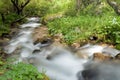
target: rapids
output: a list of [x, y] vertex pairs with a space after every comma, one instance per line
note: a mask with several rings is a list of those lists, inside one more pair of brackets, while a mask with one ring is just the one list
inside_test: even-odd
[[[51, 45], [46, 43], [44, 44], [40, 43], [34, 44], [34, 42], [32, 38], [32, 35], [33, 31], [36, 27], [40, 27], [39, 18], [37, 17], [33, 17], [31, 18], [27, 18], [28, 20], [29, 21], [24, 24], [20, 25], [20, 30], [17, 35], [15, 35], [9, 43], [4, 49], [6, 53], [11, 54], [12, 57], [17, 57], [14, 55], [17, 55], [18, 56], [16, 61], [15, 62], [15, 63], [23, 61], [24, 62], [29, 63], [35, 65], [38, 69], [40, 71], [45, 71], [45, 73], [49, 76], [51, 80], [85, 80], [82, 78], [81, 71], [84, 70], [84, 64], [89, 62], [91, 60], [89, 59], [82, 59], [76, 56], [72, 52], [68, 50], [63, 48], [64, 47], [55, 46], [51, 46]], [[79, 50], [81, 53], [88, 54], [88, 56], [92, 57], [93, 53], [97, 52], [101, 52], [108, 53], [113, 56], [114, 56], [120, 52], [119, 50], [113, 49], [106, 46], [102, 47], [104, 46], [88, 44], [84, 46], [79, 48]], [[50, 56], [48, 60], [47, 57], [49, 56]], [[78, 75], [79, 72], [79, 77]]]

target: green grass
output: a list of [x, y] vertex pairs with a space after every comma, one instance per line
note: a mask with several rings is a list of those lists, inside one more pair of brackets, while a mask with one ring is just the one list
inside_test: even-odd
[[[62, 33], [65, 41], [66, 42], [69, 44], [70, 44], [74, 42], [79, 42], [85, 40], [89, 39], [87, 38], [89, 37], [93, 35], [99, 36], [98, 37], [99, 39], [104, 37], [106, 32], [105, 30], [104, 32], [105, 26], [108, 26], [112, 23], [110, 23], [114, 18], [115, 17], [119, 20], [120, 20], [117, 15], [111, 15], [113, 16], [108, 15], [100, 16], [95, 16], [83, 15], [84, 16], [80, 15], [80, 16], [72, 17], [65, 17], [58, 19], [55, 20], [48, 23], [49, 30], [51, 35], [54, 35], [58, 33]], [[103, 34], [102, 32], [103, 30]]]
[[15, 64], [11, 64], [10, 61], [2, 61], [0, 58], [0, 80], [49, 80], [49, 79], [45, 74], [44, 72], [39, 73], [41, 72], [38, 72], [38, 71], [36, 67], [30, 64], [20, 63]]

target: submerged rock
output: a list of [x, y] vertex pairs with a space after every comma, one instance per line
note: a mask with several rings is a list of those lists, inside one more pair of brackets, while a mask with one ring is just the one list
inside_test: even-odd
[[119, 68], [120, 64], [110, 63], [97, 63], [93, 62], [91, 63], [90, 63], [86, 65], [84, 70], [82, 71], [82, 75], [84, 79], [85, 80], [120, 80], [120, 66]]

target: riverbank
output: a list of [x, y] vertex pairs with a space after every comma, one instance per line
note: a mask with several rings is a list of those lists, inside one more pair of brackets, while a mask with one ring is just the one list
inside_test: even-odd
[[[31, 21], [34, 20], [38, 20], [34, 18], [27, 18], [30, 19], [30, 20], [24, 24], [21, 25], [19, 29], [20, 30], [14, 30], [18, 32], [17, 33], [15, 36], [12, 36], [12, 41], [11, 39], [7, 47], [5, 47], [7, 52], [8, 52], [10, 56], [11, 52], [15, 58], [16, 58], [15, 54], [19, 56], [17, 59], [17, 61], [23, 61], [23, 62], [32, 64], [37, 67], [40, 72], [42, 71], [42, 67], [46, 69], [47, 72], [46, 73], [50, 78], [51, 79], [56, 79], [54, 78], [66, 80], [67, 79], [73, 79], [77, 80], [76, 74], [77, 74], [79, 70], [81, 74], [81, 72], [83, 67], [84, 67], [84, 63], [89, 60], [94, 62], [94, 61], [98, 63], [99, 65], [99, 61], [101, 63], [108, 61], [108, 62], [113, 61], [120, 63], [119, 62], [119, 50], [113, 49], [114, 46], [113, 46], [109, 44], [103, 44], [103, 42], [99, 43], [96, 43], [96, 40], [89, 40], [89, 42], [80, 43], [76, 42], [72, 43], [71, 45], [66, 43], [65, 44], [64, 35], [60, 34], [50, 35], [49, 32], [49, 27], [45, 26], [46, 25], [41, 25], [35, 21]], [[5, 69], [0, 73], [4, 74], [4, 71], [7, 69]], [[2, 62], [1, 65], [4, 65], [4, 61], [0, 61]], [[70, 71], [73, 66], [74, 68], [74, 70]], [[71, 75], [71, 78], [67, 76], [68, 74]], [[25, 64], [20, 64], [20, 66], [23, 66]], [[68, 64], [64, 64], [63, 62], [68, 63]], [[68, 68], [69, 64], [70, 66], [72, 67]], [[51, 74], [54, 72], [56, 74]], [[79, 67], [77, 66], [75, 65], [79, 65]], [[49, 80], [48, 78], [45, 80]], [[11, 71], [14, 71], [14, 67], [13, 70]], [[88, 76], [87, 74], [84, 75]], [[81, 78], [82, 76], [78, 77]], [[93, 57], [93, 58], [91, 57], [92, 55]], [[19, 67], [18, 65], [17, 69]], [[29, 72], [29, 71], [30, 70], [26, 71]], [[30, 68], [25, 68], [28, 69]], [[23, 71], [18, 71], [21, 72]], [[58, 77], [55, 76], [57, 75]], [[28, 66], [30, 66], [29, 64]], [[22, 73], [21, 75], [23, 75]], [[17, 50], [19, 51], [16, 51]]]

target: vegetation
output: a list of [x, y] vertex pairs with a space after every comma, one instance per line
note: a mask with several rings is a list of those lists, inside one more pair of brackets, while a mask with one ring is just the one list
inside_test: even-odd
[[[62, 33], [66, 42], [69, 44], [70, 44], [77, 41], [82, 41], [87, 39], [92, 36], [95, 36], [99, 38], [99, 40], [104, 39], [102, 40], [106, 42], [108, 38], [109, 37], [104, 37], [109, 35], [112, 36], [109, 34], [113, 33], [111, 34], [117, 33], [119, 27], [119, 23], [118, 23], [120, 19], [118, 17], [117, 19], [115, 23], [114, 24], [114, 19], [116, 19], [116, 17], [114, 16], [107, 16], [109, 17], [103, 16], [101, 17], [97, 16], [99, 17], [95, 16], [91, 16], [87, 15], [88, 16], [82, 16], [72, 17], [68, 17], [57, 19], [48, 23], [50, 33], [52, 34], [50, 35], [54, 35], [58, 33]], [[111, 37], [111, 39], [116, 39], [112, 37]], [[115, 43], [117, 43], [116, 41]]]
[[[85, 39], [86, 43], [88, 41], [90, 37], [95, 36], [99, 39], [95, 42], [100, 42], [98, 41], [105, 42], [115, 44], [119, 44], [120, 39], [119, 36], [119, 26], [120, 28], [119, 21], [120, 21], [119, 17], [114, 10], [108, 3], [104, 1], [100, 2], [92, 2], [86, 1], [86, 4], [85, 1], [82, 5], [78, 4], [77, 5], [78, 8], [78, 5], [82, 7], [76, 12], [74, 10], [74, 13], [68, 12], [64, 13], [67, 14], [67, 15], [62, 18], [61, 18], [54, 20], [50, 21], [48, 24], [49, 30], [51, 35], [60, 34], [62, 33], [64, 39], [68, 44], [72, 44], [74, 42], [83, 42]], [[74, 16], [72, 15], [70, 14], [74, 14]], [[80, 0], [76, 0], [78, 1]], [[93, 4], [90, 4], [91, 3]]]
[[0, 61], [0, 80], [49, 80], [49, 79], [45, 74], [43, 71], [42, 73], [38, 72], [37, 68], [32, 65], [23, 63], [13, 64], [8, 63], [9, 61], [6, 62]]
[[0, 19], [0, 36], [2, 36], [2, 34], [7, 33], [11, 32], [10, 31], [11, 25], [13, 28], [13, 24], [22, 20], [22, 15], [18, 15], [21, 14], [22, 14], [24, 8], [29, 2], [29, 0], [23, 4], [22, 1], [20, 5], [20, 1], [16, 0], [0, 0], [1, 4], [0, 2], [0, 8], [1, 6], [0, 11], [0, 16], [1, 14]]
[[[119, 33], [120, 27], [120, 1], [118, 0], [0, 0], [0, 36], [1, 36], [5, 33], [9, 34], [10, 30], [11, 29], [15, 26], [14, 24], [22, 22], [26, 16], [38, 16], [42, 18], [41, 22], [46, 25], [47, 25], [50, 33], [50, 35], [54, 36], [56, 34], [62, 34], [64, 42], [71, 45], [72, 43], [77, 42], [81, 43], [85, 40], [87, 42], [91, 40], [89, 38], [94, 36], [98, 39], [94, 40], [97, 42], [103, 42], [112, 44], [116, 45], [116, 48], [120, 49], [120, 31]], [[0, 80], [6, 80], [10, 79], [19, 80], [31, 80], [29, 79], [38, 80], [48, 80], [44, 73], [39, 73], [36, 69], [36, 68], [31, 65], [27, 64], [20, 63], [16, 64], [9, 64], [7, 60], [6, 62], [0, 60]]]

